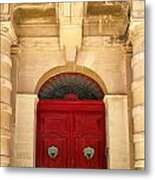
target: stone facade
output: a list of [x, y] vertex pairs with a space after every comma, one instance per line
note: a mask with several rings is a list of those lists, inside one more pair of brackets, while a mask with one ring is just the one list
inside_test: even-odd
[[[103, 2], [100, 4], [96, 3], [82, 2], [49, 3], [15, 4], [1, 4], [1, 47], [0, 51], [1, 55], [1, 97], [0, 101], [1, 105], [1, 137], [0, 135], [1, 147], [0, 155], [1, 159], [0, 166], [10, 166], [35, 167], [36, 110], [38, 98], [37, 94], [42, 84], [52, 76], [65, 72], [79, 72], [88, 75], [100, 85], [105, 94], [104, 100], [106, 107], [106, 128], [107, 132], [108, 164], [109, 169], [145, 169], [144, 134], [144, 52], [144, 0], [132, 0], [134, 1], [116, 2]], [[101, 11], [100, 16], [97, 11]]]
[[[144, 149], [145, 151], [144, 134], [145, 129], [144, 112], [144, 93], [145, 95], [144, 88], [144, 64], [145, 66], [144, 59], [144, 49], [145, 51], [144, 42], [144, 37], [145, 37], [144, 33], [144, 2], [139, 1], [135, 1], [133, 5], [133, 15], [131, 21], [130, 31], [130, 35], [133, 47], [133, 55], [131, 60], [132, 76], [132, 83], [131, 88], [133, 100], [133, 107], [132, 111], [133, 121], [133, 139], [135, 151], [135, 168], [139, 169], [143, 169], [144, 168], [145, 158], [145, 154]], [[139, 6], [143, 11], [141, 12], [137, 7]]]

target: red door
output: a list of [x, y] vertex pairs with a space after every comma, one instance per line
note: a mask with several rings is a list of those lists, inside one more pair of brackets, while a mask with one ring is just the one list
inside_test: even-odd
[[84, 100], [40, 100], [38, 104], [37, 121], [37, 132], [36, 165], [38, 167], [66, 168], [89, 168], [106, 169], [106, 165], [105, 148], [106, 144], [105, 133], [104, 106], [104, 105], [101, 101], [89, 100], [88, 101]]

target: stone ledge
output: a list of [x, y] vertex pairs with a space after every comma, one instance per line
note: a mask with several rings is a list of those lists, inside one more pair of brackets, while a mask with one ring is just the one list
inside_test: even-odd
[[59, 49], [59, 38], [57, 37], [41, 37], [43, 38], [36, 37], [30, 38], [32, 37], [28, 38], [30, 37], [22, 37], [24, 38], [19, 38], [19, 42], [23, 48], [42, 48], [42, 50], [47, 49], [47, 48], [52, 50], [53, 49]]

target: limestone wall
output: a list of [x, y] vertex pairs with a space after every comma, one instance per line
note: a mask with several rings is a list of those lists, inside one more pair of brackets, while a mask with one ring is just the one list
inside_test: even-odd
[[16, 117], [15, 128], [15, 132], [14, 137], [15, 135], [14, 145], [13, 164], [14, 166], [23, 167], [34, 167], [35, 159], [35, 145], [36, 139], [35, 141], [36, 119], [36, 111], [37, 95], [21, 94], [17, 94], [16, 97]]
[[125, 95], [107, 95], [104, 100], [106, 105], [106, 117], [107, 143], [107, 147], [109, 150], [109, 154], [108, 159], [109, 157], [108, 163], [108, 167], [111, 169], [130, 169], [130, 159], [129, 130], [129, 121], [127, 111], [127, 96]]
[[[65, 58], [65, 54], [64, 50], [59, 50], [58, 38], [45, 38], [20, 38], [20, 42], [22, 45], [22, 49], [20, 57], [19, 66], [19, 85], [18, 92], [23, 93], [33, 93], [38, 82], [41, 77], [48, 71], [55, 67], [60, 66], [65, 66], [66, 64]], [[107, 46], [101, 45], [98, 41], [99, 37], [95, 37], [90, 39], [87, 38], [87, 41], [79, 51], [78, 49], [76, 60], [76, 64], [82, 67], [87, 67], [92, 70], [99, 75], [104, 82], [107, 88], [108, 93], [113, 94], [111, 93], [118, 94], [126, 94], [126, 62], [124, 56], [124, 52], [122, 51], [121, 44]], [[95, 43], [96, 47], [92, 46], [92, 39]]]
[[[106, 96], [105, 102], [107, 107], [107, 114], [106, 118], [107, 124], [107, 141], [109, 150], [109, 154], [107, 158], [109, 169], [130, 169], [130, 159], [129, 138], [128, 125], [127, 102], [127, 96], [126, 75], [126, 55], [122, 48], [122, 44], [112, 44], [108, 45], [100, 44], [99, 37], [91, 38], [83, 39], [83, 44], [82, 48], [78, 50], [76, 57], [76, 65], [87, 68], [94, 71], [103, 81], [107, 89], [107, 93], [112, 95]], [[66, 65], [64, 50], [59, 50], [58, 39], [56, 38], [20, 38], [22, 48], [19, 61], [18, 92], [19, 93], [16, 97], [16, 115], [15, 132], [14, 163], [18, 166], [33, 166], [35, 165], [33, 153], [35, 149], [34, 143], [32, 142], [35, 135], [34, 127], [36, 116], [34, 109], [36, 107], [33, 96], [35, 89], [40, 78], [48, 71], [55, 67]], [[26, 147], [22, 150], [22, 143]], [[27, 132], [29, 134], [27, 139], [26, 136]], [[29, 123], [29, 127], [25, 125]], [[124, 146], [123, 150], [120, 146]], [[116, 115], [118, 119], [115, 119]], [[118, 125], [116, 129], [116, 124]]]
[[59, 51], [59, 49], [58, 38], [47, 38], [41, 37], [43, 38], [22, 38], [19, 40], [22, 46], [22, 48], [20, 56], [21, 57], [19, 63], [19, 77], [18, 92], [23, 93], [33, 93], [38, 81], [40, 77], [50, 69], [54, 68], [52, 67], [60, 66], [64, 65], [64, 55], [63, 51]]
[[134, 152], [135, 152], [134, 163], [134, 167], [137, 169], [143, 170], [145, 167], [145, 72], [145, 23], [144, 18], [145, 6], [144, 1], [133, 0], [133, 9], [130, 27], [130, 38], [132, 43], [133, 49], [133, 56], [131, 60], [132, 76], [132, 82], [131, 86], [133, 102], [132, 117], [133, 115], [133, 126], [134, 126], [133, 130]]
[[[7, 16], [5, 17], [6, 13], [4, 13], [4, 22], [1, 23], [1, 43], [2, 45], [0, 50], [1, 56], [1, 96], [0, 100], [1, 106], [1, 121], [0, 128], [1, 132], [0, 143], [1, 147], [0, 151], [1, 165], [6, 166], [12, 165], [10, 160], [13, 156], [13, 165], [26, 167], [35, 165], [35, 138], [36, 102], [37, 97], [35, 90], [41, 77], [50, 70], [56, 67], [67, 67], [72, 64], [71, 72], [76, 69], [76, 65], [82, 69], [86, 67], [98, 75], [104, 83], [107, 89], [105, 101], [106, 105], [107, 144], [109, 149], [108, 162], [109, 168], [114, 169], [144, 169], [145, 160], [144, 151], [144, 135], [145, 131], [144, 114], [144, 49], [144, 0], [133, 0], [132, 5], [128, 41], [132, 46], [132, 50], [127, 55], [121, 43], [116, 40], [106, 36], [82, 37], [83, 3], [79, 3], [78, 9], [77, 4], [61, 3], [59, 11], [59, 32], [56, 27], [56, 33], [51, 34], [51, 28], [39, 26], [37, 30], [40, 29], [42, 36], [36, 31], [37, 36], [32, 32], [27, 32], [31, 26], [21, 26], [18, 30], [19, 37], [16, 37], [12, 24]], [[13, 45], [18, 43], [20, 46], [20, 57], [16, 53], [12, 56]], [[132, 154], [131, 152], [131, 146], [134, 146]], [[133, 166], [130, 165], [133, 160]], [[47, 35], [44, 30], [48, 31]], [[13, 147], [14, 151], [11, 150]]]

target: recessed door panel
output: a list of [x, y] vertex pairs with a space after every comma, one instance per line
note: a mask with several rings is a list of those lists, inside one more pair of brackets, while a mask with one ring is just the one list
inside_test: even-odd
[[75, 114], [74, 112], [75, 126], [75, 132], [76, 136], [80, 136], [86, 134], [95, 134], [93, 133], [97, 134], [101, 134], [102, 133], [103, 135], [103, 116], [102, 112], [76, 112]]
[[103, 168], [103, 150], [102, 139], [101, 139], [97, 136], [93, 135], [89, 135], [84, 137], [78, 138], [76, 138], [76, 151], [75, 149], [76, 155], [76, 168]]
[[68, 156], [68, 138], [66, 137], [60, 137], [56, 135], [44, 135], [39, 137], [40, 141], [39, 146], [40, 146], [38, 150], [38, 166], [43, 167], [44, 167], [63, 168], [68, 167], [67, 154]]
[[48, 113], [44, 112], [46, 113], [40, 113], [39, 118], [38, 127], [39, 125], [38, 129], [38, 133], [56, 133], [67, 134], [68, 132], [68, 125], [69, 121], [68, 123], [67, 118], [68, 117], [66, 111], [65, 113], [63, 112], [59, 113], [61, 112], [56, 112], [56, 113], [54, 112]]

